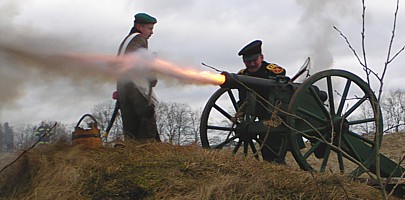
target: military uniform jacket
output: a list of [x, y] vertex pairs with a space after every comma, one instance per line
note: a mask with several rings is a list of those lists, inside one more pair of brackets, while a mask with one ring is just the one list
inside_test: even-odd
[[[156, 74], [150, 72], [146, 72], [147, 76], [145, 74], [144, 67], [139, 68], [135, 67], [133, 70], [134, 73], [129, 72], [127, 73], [119, 79], [117, 85], [117, 89], [125, 87], [129, 83], [133, 82], [142, 95], [147, 99], [149, 98], [149, 88], [150, 80], [156, 80]], [[118, 52], [118, 56], [134, 52], [140, 49], [148, 49], [148, 43], [147, 39], [142, 36], [141, 34], [136, 32], [131, 34], [127, 36], [121, 44]], [[158, 101], [153, 91], [152, 90], [151, 98], [152, 104], [156, 105]]]
[[263, 78], [270, 78], [275, 77], [279, 75], [284, 76], [286, 75], [286, 70], [280, 66], [276, 64], [272, 63], [268, 63], [265, 61], [263, 61], [261, 66], [258, 71], [254, 72], [250, 72], [246, 70], [246, 68], [239, 71], [238, 74], [256, 77]]
[[121, 44], [119, 48], [118, 55], [122, 55], [122, 51], [123, 49], [125, 54], [126, 53], [137, 51], [136, 50], [141, 48], [148, 49], [148, 43], [147, 39], [143, 37], [138, 33], [133, 33], [129, 35], [128, 35]]
[[[254, 72], [249, 72], [245, 69], [240, 70], [237, 74], [261, 78], [269, 79], [274, 78], [279, 75], [284, 76], [286, 75], [286, 70], [278, 65], [273, 63], [268, 63], [264, 61], [263, 61], [261, 66], [258, 71]], [[267, 114], [266, 108], [262, 106], [267, 104], [260, 99], [259, 98], [256, 105], [257, 109], [255, 114], [261, 118], [266, 118]], [[255, 91], [261, 96], [266, 99], [268, 98], [269, 94], [269, 89], [263, 86], [260, 86], [246, 85]], [[246, 97], [246, 90], [242, 89], [239, 90], [239, 95], [240, 103], [243, 102]]]

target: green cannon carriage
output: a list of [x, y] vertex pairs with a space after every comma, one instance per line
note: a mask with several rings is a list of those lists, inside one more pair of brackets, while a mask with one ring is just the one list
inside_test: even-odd
[[[200, 134], [202, 146], [206, 148], [230, 150], [234, 154], [240, 153], [268, 161], [284, 163], [289, 151], [300, 168], [304, 170], [321, 171], [332, 170], [351, 173], [354, 177], [358, 177], [366, 172], [376, 173], [376, 155], [382, 140], [383, 125], [381, 111], [374, 94], [367, 83], [357, 76], [347, 71], [331, 69], [314, 74], [301, 83], [295, 83], [287, 77], [277, 77], [273, 79], [264, 79], [228, 73], [223, 73], [227, 80], [209, 99], [204, 109], [201, 117]], [[380, 164], [380, 173], [382, 177], [400, 177], [405, 169], [382, 154], [379, 154]]]

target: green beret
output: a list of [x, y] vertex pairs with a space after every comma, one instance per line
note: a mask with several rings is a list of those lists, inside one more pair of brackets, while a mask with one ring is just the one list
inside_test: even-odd
[[135, 17], [135, 21], [134, 21], [135, 23], [144, 24], [153, 24], [157, 23], [157, 22], [156, 18], [153, 17], [145, 13], [139, 13], [134, 16]]
[[258, 58], [258, 56], [262, 53], [261, 44], [262, 46], [262, 41], [258, 40], [255, 40], [244, 47], [239, 51], [238, 55], [243, 57], [244, 60], [254, 60]]

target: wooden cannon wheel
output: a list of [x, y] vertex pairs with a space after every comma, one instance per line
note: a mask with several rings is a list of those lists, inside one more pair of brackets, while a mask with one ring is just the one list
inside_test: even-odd
[[[265, 132], [259, 133], [250, 131], [249, 126], [254, 126], [254, 124], [258, 122], [251, 116], [241, 115], [237, 101], [238, 95], [238, 89], [220, 88], [209, 99], [203, 111], [201, 118], [200, 131], [201, 143], [204, 148], [229, 150], [234, 154], [240, 153], [248, 156], [252, 155], [259, 159], [272, 157], [272, 161], [279, 162], [283, 162], [287, 151], [288, 139], [284, 134], [285, 139], [281, 139], [277, 148], [275, 148], [269, 145], [263, 145], [262, 139]], [[258, 136], [262, 133], [262, 137]], [[259, 151], [261, 147], [263, 151]]]
[[366, 82], [365, 82], [357, 76], [349, 72], [342, 70], [326, 70], [313, 75], [304, 81], [297, 89], [291, 99], [288, 110], [290, 114], [286, 122], [290, 126], [290, 130], [291, 151], [296, 161], [301, 168], [305, 170], [313, 170], [317, 171], [334, 170], [342, 172], [351, 172], [356, 177], [364, 173], [365, 169], [371, 169], [375, 161], [377, 142], [381, 145], [382, 135], [376, 137], [375, 130], [382, 134], [383, 126], [381, 112], [379, 105], [375, 103], [376, 97]]

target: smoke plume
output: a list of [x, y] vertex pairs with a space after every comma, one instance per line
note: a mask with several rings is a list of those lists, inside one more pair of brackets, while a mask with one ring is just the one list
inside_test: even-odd
[[352, 10], [351, 6], [353, 5], [351, 1], [344, 0], [340, 1], [333, 1], [315, 0], [301, 1], [297, 0], [297, 5], [303, 7], [304, 11], [299, 22], [302, 27], [301, 29], [305, 36], [307, 43], [306, 45], [311, 49], [311, 61], [313, 61], [312, 66], [311, 73], [330, 68], [332, 67], [334, 60], [331, 48], [338, 38], [338, 34], [334, 31], [333, 26], [338, 26], [337, 19], [345, 17]]
[[[156, 58], [151, 59], [147, 52], [140, 51], [136, 53], [117, 57], [116, 55], [72, 53], [61, 53], [60, 49], [51, 50], [49, 49], [41, 49], [42, 45], [38, 46], [34, 50], [33, 46], [20, 46], [17, 44], [10, 44], [0, 43], [1, 69], [1, 78], [2, 90], [0, 94], [0, 109], [6, 106], [14, 106], [14, 103], [25, 96], [27, 87], [32, 88], [31, 90], [36, 90], [44, 96], [45, 101], [53, 100], [64, 104], [68, 103], [75, 104], [71, 101], [69, 102], [60, 96], [67, 96], [66, 91], [74, 92], [69, 95], [91, 95], [97, 92], [103, 85], [107, 84], [114, 88], [115, 83], [122, 75], [138, 77], [141, 76], [147, 76], [149, 72], [158, 74], [160, 80], [167, 80], [165, 82], [187, 84], [205, 84], [218, 85], [224, 82], [224, 77], [219, 74], [198, 70], [194, 67], [186, 66], [181, 66], [175, 63]], [[38, 88], [47, 88], [42, 90]]]

